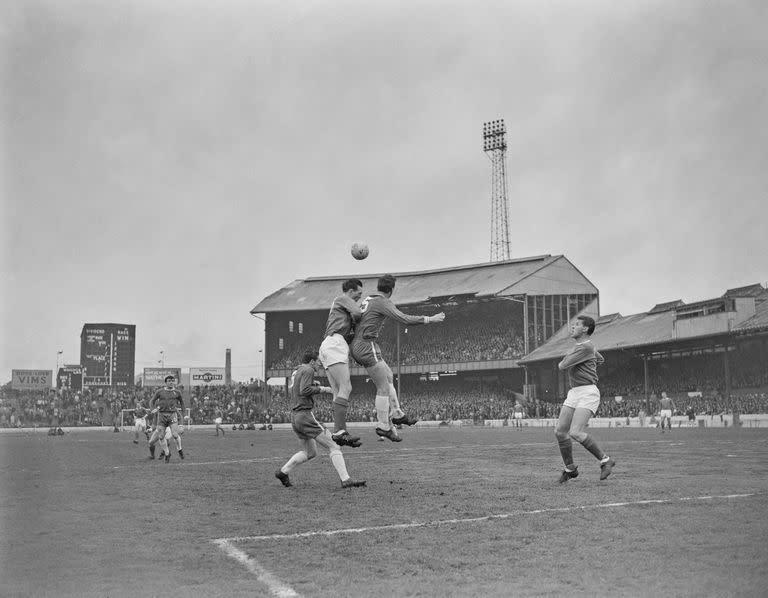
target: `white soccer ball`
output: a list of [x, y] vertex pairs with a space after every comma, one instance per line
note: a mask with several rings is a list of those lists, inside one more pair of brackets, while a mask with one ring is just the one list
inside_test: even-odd
[[358, 242], [352, 244], [351, 250], [351, 254], [354, 258], [358, 260], [362, 260], [366, 258], [369, 254], [369, 249], [367, 245], [363, 243], [356, 243]]

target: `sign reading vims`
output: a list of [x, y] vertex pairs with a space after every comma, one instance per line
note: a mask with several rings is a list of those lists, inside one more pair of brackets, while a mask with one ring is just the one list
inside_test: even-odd
[[221, 367], [212, 367], [210, 368], [190, 368], [190, 386], [223, 386], [225, 383], [225, 368]]
[[11, 388], [14, 390], [38, 390], [51, 389], [53, 385], [53, 370], [36, 370], [12, 369], [12, 381]]

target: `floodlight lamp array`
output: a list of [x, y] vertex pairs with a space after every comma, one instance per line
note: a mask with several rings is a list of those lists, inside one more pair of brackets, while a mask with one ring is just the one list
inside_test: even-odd
[[506, 138], [505, 140], [506, 128], [503, 118], [498, 120], [484, 122], [483, 127], [484, 151], [490, 151], [498, 149], [506, 149]]

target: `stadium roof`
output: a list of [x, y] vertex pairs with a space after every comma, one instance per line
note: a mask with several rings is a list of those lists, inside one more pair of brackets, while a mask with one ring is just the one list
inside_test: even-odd
[[[391, 273], [398, 278], [394, 298], [396, 305], [410, 305], [426, 303], [432, 300], [447, 300], [452, 297], [488, 298], [521, 294], [597, 294], [597, 288], [562, 255], [541, 255], [498, 262], [459, 266], [441, 269], [411, 272]], [[249, 313], [265, 313], [318, 310], [329, 308], [334, 298], [340, 294], [342, 282], [349, 278], [357, 278], [363, 281], [363, 294], [375, 292], [377, 279], [384, 273], [375, 274], [316, 277], [296, 280], [260, 301]]]
[[727, 290], [723, 297], [731, 298], [732, 297], [761, 297], [766, 295], [766, 289], [759, 282], [754, 284]]
[[[619, 350], [625, 348], [669, 342], [674, 340], [674, 329], [675, 311], [664, 311], [655, 314], [645, 313], [616, 318], [603, 322], [598, 321], [592, 336], [592, 341], [597, 351]], [[519, 361], [522, 364], [559, 358], [563, 357], [573, 345], [573, 341], [570, 336], [569, 326], [564, 326], [544, 344]]]
[[[756, 284], [729, 290], [722, 297], [686, 304], [680, 300], [672, 301], [656, 305], [650, 312], [623, 317], [619, 314], [610, 314], [597, 319], [592, 341], [597, 350], [602, 351], [617, 350], [663, 343], [679, 340], [675, 335], [675, 320], [681, 310], [722, 300], [727, 297], [738, 297], [755, 298], [755, 314], [732, 328], [734, 332], [751, 332], [755, 330], [768, 329], [768, 289]], [[570, 336], [569, 326], [564, 326], [542, 345], [520, 360], [521, 364], [562, 358], [571, 347], [573, 342]]]
[[734, 332], [741, 332], [752, 331], [762, 329], [768, 329], [768, 300], [764, 300], [761, 302], [756, 304], [756, 313], [752, 316], [734, 328]]
[[657, 304], [651, 309], [649, 313], [658, 313], [673, 310], [678, 307], [685, 305], [685, 304], [682, 300], [678, 299], [679, 300], [670, 301], [662, 303]]

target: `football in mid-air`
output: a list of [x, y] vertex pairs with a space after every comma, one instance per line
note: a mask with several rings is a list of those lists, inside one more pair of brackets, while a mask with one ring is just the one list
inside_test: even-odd
[[362, 260], [366, 258], [369, 254], [369, 250], [367, 245], [363, 243], [354, 243], [351, 248], [351, 254], [354, 258], [358, 260]]

